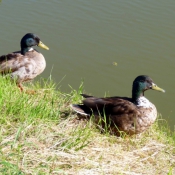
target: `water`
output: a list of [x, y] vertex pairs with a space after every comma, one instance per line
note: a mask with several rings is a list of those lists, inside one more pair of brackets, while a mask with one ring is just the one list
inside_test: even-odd
[[[97, 96], [102, 96], [106, 93], [110, 95], [127, 96], [131, 96], [131, 88], [132, 82], [136, 76], [143, 74], [149, 75], [154, 80], [157, 85], [166, 90], [166, 94], [153, 91], [146, 92], [146, 97], [156, 105], [158, 110], [173, 128], [175, 123], [175, 112], [174, 108], [175, 100], [174, 94], [175, 84], [174, 76], [175, 64], [175, 29], [175, 0], [147, 0], [143, 1], [137, 0], [129, 1], [131, 0], [112, 0], [108, 1], [104, 0], [97, 1], [91, 0], [56, 0], [48, 1], [44, 0], [40, 1], [32, 0], [25, 1], [21, 0], [2, 0], [0, 3], [0, 38], [1, 40], [0, 55], [19, 50], [19, 43], [23, 35], [29, 32], [37, 33], [41, 39], [50, 49], [48, 52], [39, 48], [45, 57], [47, 62], [47, 68], [40, 76], [48, 78], [50, 74], [57, 83], [61, 81], [60, 85], [62, 91], [69, 92], [70, 90], [69, 84], [76, 90], [83, 79], [86, 92]], [[117, 66], [113, 65], [113, 62], [117, 62]]]

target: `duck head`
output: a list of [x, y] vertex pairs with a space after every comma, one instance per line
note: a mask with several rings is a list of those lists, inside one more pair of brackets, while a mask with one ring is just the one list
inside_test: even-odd
[[141, 75], [137, 77], [136, 77], [134, 81], [133, 80], [132, 95], [132, 99], [135, 104], [137, 104], [137, 101], [139, 97], [144, 96], [144, 93], [145, 91], [150, 89], [155, 90], [162, 92], [164, 92], [166, 91], [156, 85], [150, 77], [146, 75]]
[[21, 40], [21, 54], [23, 54], [23, 55], [27, 52], [33, 50], [32, 46], [33, 48], [33, 46], [37, 46], [47, 50], [49, 50], [49, 48], [41, 42], [40, 38], [36, 35], [32, 33], [27, 33]]

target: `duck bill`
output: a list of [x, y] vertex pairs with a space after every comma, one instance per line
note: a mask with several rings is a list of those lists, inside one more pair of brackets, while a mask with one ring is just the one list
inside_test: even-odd
[[159, 87], [155, 84], [153, 82], [152, 87], [152, 89], [155, 90], [163, 92], [165, 92], [165, 90]]
[[49, 48], [40, 41], [39, 42], [38, 46], [44, 49], [49, 50]]

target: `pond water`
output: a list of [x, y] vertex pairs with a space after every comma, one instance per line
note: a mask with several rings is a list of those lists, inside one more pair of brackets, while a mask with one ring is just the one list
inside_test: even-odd
[[19, 50], [19, 44], [23, 35], [29, 32], [36, 33], [41, 39], [51, 50], [47, 51], [37, 48], [45, 57], [47, 62], [47, 66], [45, 70], [40, 76], [48, 78], [51, 73], [53, 79], [58, 83], [62, 91], [67, 92], [71, 91], [69, 85], [78, 90], [79, 85], [83, 80], [86, 93], [92, 94], [96, 96], [104, 96], [106, 92], [108, 95], [127, 96], [131, 95], [132, 82], [136, 76], [143, 74], [149, 75], [155, 82], [160, 87], [166, 90], [166, 93], [160, 93], [156, 91], [146, 91], [146, 97], [155, 104], [158, 110], [168, 122], [173, 129], [175, 122], [175, 97], [174, 93], [175, 85], [174, 73], [175, 67], [175, 0], [147, 0], [143, 1], [137, 0], [108, 0], [100, 0], [96, 1], [92, 0], [53, 0], [49, 1], [45, 0], [2, 0], [0, 3], [0, 37], [1, 41], [0, 54], [1, 55], [14, 51]]

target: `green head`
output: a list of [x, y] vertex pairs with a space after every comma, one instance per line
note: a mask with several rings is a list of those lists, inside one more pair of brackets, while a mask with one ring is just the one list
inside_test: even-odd
[[41, 42], [40, 38], [36, 35], [32, 33], [27, 33], [21, 40], [21, 54], [23, 54], [23, 55], [27, 52], [33, 47], [31, 46], [36, 46], [36, 45], [44, 49], [49, 50], [49, 48]]
[[143, 75], [141, 75], [137, 77], [136, 78], [133, 83], [132, 94], [132, 98], [134, 103], [137, 103], [137, 99], [141, 96], [144, 96], [144, 91], [151, 89], [163, 92], [164, 92], [166, 91], [162, 89], [157, 86], [149, 76]]

